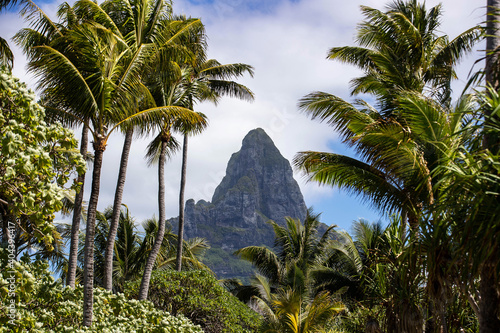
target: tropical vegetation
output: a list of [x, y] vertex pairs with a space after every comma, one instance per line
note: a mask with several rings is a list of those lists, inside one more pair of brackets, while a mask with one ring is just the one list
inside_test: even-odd
[[[297, 107], [312, 119], [327, 123], [354, 152], [354, 156], [318, 151], [299, 151], [293, 163], [310, 181], [342, 189], [360, 198], [386, 215], [386, 222], [353, 221], [351, 234], [320, 223], [320, 215], [309, 211], [305, 221], [287, 217], [283, 225], [270, 220], [275, 236], [274, 248], [258, 245], [238, 249], [235, 254], [253, 265], [255, 272], [248, 285], [237, 281], [218, 281], [203, 263], [203, 253], [210, 245], [203, 239], [184, 240], [183, 232], [188, 136], [202, 133], [208, 125], [206, 117], [193, 108], [204, 100], [216, 103], [224, 96], [253, 100], [252, 90], [234, 80], [255, 72], [249, 64], [223, 64], [207, 57], [207, 37], [201, 20], [174, 14], [171, 2], [163, 0], [111, 0], [101, 3], [85, 0], [61, 4], [55, 22], [31, 0], [0, 0], [0, 10], [16, 4], [30, 25], [13, 38], [26, 54], [29, 71], [35, 75], [39, 99], [10, 73], [15, 60], [7, 42], [0, 37], [0, 265], [0, 332], [83, 332], [87, 331], [218, 332], [458, 332], [497, 333], [500, 329], [500, 85], [498, 55], [497, 2], [489, 0], [486, 27], [472, 27], [452, 40], [440, 32], [441, 4], [430, 8], [416, 0], [394, 0], [383, 10], [362, 6], [363, 21], [357, 27], [356, 46], [334, 46], [327, 57], [357, 67], [361, 74], [351, 81], [352, 96], [360, 97], [351, 102], [321, 90], [302, 97]], [[146, 154], [149, 165], [158, 166], [158, 216], [138, 225], [122, 200], [131, 143], [134, 137], [156, 132]], [[101, 213], [98, 209], [103, 157], [112, 134], [120, 132], [125, 136], [113, 205]], [[174, 135], [183, 135], [178, 235], [173, 234], [165, 218], [165, 166], [168, 158], [181, 148]], [[451, 90], [457, 64], [481, 39], [487, 39], [486, 68], [475, 74], [461, 96]], [[85, 161], [91, 161], [91, 190], [88, 202], [84, 202]], [[58, 225], [54, 221], [57, 212], [72, 214], [72, 225]], [[79, 147], [71, 128], [83, 131]], [[87, 152], [90, 138], [93, 153]]]
[[[171, 270], [154, 271], [152, 276], [148, 299], [154, 304], [157, 309], [163, 310], [174, 315], [181, 315], [189, 319], [195, 324], [200, 325], [205, 333], [223, 333], [255, 332], [261, 321], [261, 316], [240, 301], [222, 286], [213, 274], [205, 270], [179, 271]], [[140, 283], [138, 281], [127, 284], [125, 294], [135, 299], [139, 292]]]
[[[83, 289], [81, 285], [73, 288], [63, 286], [60, 279], [56, 281], [49, 270], [47, 262], [41, 261], [31, 261], [26, 253], [14, 266], [10, 271], [4, 270], [0, 271], [0, 283], [5, 287], [14, 274], [16, 282], [15, 292], [18, 305], [16, 309], [18, 318], [13, 326], [9, 324], [10, 318], [7, 311], [3, 311], [0, 315], [0, 332], [97, 332], [130, 332], [134, 331], [171, 333], [175, 332], [192, 333], [203, 333], [202, 329], [183, 316], [173, 316], [168, 313], [155, 308], [152, 302], [127, 299], [122, 293], [112, 293], [103, 289], [96, 289], [95, 296], [95, 314], [93, 327], [89, 328], [82, 325], [83, 302]], [[10, 296], [2, 286], [0, 306], [6, 309], [10, 304]], [[7, 251], [0, 249], [0, 260], [3, 268], [7, 265]]]

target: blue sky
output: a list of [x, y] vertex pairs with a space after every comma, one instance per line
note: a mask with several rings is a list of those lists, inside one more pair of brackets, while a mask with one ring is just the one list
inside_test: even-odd
[[[297, 110], [296, 104], [300, 98], [313, 91], [326, 91], [350, 101], [349, 80], [360, 74], [357, 70], [347, 65], [325, 60], [327, 50], [333, 46], [354, 45], [355, 30], [362, 17], [359, 6], [363, 5], [383, 9], [388, 2], [379, 0], [286, 0], [276, 1], [254, 0], [175, 0], [174, 7], [175, 13], [202, 18], [208, 35], [209, 55], [223, 63], [244, 62], [255, 67], [255, 78], [246, 77], [239, 81], [252, 89], [257, 99], [251, 103], [226, 98], [216, 107], [207, 103], [197, 106], [197, 110], [205, 113], [210, 118], [210, 126], [204, 133], [191, 139], [189, 155], [186, 198], [210, 200], [214, 189], [224, 175], [226, 165], [232, 153], [239, 150], [243, 137], [252, 129], [260, 127], [267, 132], [283, 155], [291, 161], [298, 151], [310, 150], [346, 153], [345, 147], [339, 142], [335, 133], [325, 124], [311, 121]], [[316, 212], [322, 212], [322, 221], [350, 231], [351, 221], [360, 218], [377, 221], [383, 213], [371, 209], [356, 198], [327, 187], [305, 182], [298, 172], [295, 177], [299, 183], [308, 206], [313, 206]], [[156, 198], [157, 189], [156, 169], [147, 167], [143, 157], [148, 138], [134, 142], [124, 196], [124, 201], [138, 221], [157, 215]], [[453, 38], [459, 33], [484, 20], [485, 1], [457, 0], [427, 0], [427, 8], [442, 3], [444, 12], [441, 30]], [[99, 209], [103, 209], [112, 203], [123, 137], [117, 136], [111, 140], [105, 153]], [[167, 214], [172, 217], [178, 214], [177, 201], [180, 167], [180, 156], [176, 156], [166, 165], [167, 193]], [[23, 26], [22, 19], [14, 12], [0, 13], [0, 35], [7, 39]], [[483, 55], [481, 45], [462, 64], [459, 70], [459, 79], [456, 84], [457, 90], [461, 88], [474, 61]], [[18, 50], [14, 50], [16, 58], [14, 74], [34, 88], [34, 80], [25, 72], [23, 56]], [[60, 1], [46, 2], [40, 6], [53, 18]]]

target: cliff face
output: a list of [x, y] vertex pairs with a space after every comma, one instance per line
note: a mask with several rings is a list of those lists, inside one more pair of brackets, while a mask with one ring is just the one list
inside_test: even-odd
[[[306, 206], [298, 184], [294, 179], [292, 169], [289, 162], [284, 158], [264, 130], [259, 128], [249, 132], [243, 140], [241, 150], [232, 155], [228, 163], [225, 176], [215, 191], [211, 202], [188, 200], [185, 209], [185, 238], [202, 237], [208, 240], [212, 248], [208, 255], [208, 266], [218, 273], [219, 278], [230, 277], [240, 274], [228, 262], [231, 258], [231, 253], [240, 248], [251, 245], [273, 245], [274, 235], [272, 228], [265, 222], [272, 220], [283, 225], [287, 216], [304, 220], [306, 216]], [[211, 258], [216, 255], [220, 256], [228, 256], [217, 265], [209, 262], [214, 260], [218, 262], [217, 258]], [[172, 226], [176, 227], [177, 221], [171, 219]]]

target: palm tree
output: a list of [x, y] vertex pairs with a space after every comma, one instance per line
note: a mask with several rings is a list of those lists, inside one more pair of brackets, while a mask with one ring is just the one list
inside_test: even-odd
[[275, 251], [264, 246], [249, 246], [236, 251], [235, 254], [248, 261], [254, 265], [261, 276], [265, 278], [273, 289], [281, 287], [289, 287], [298, 292], [309, 287], [312, 283], [311, 278], [311, 271], [325, 259], [325, 254], [331, 241], [334, 226], [329, 226], [319, 238], [318, 235], [318, 230], [320, 226], [319, 215], [314, 215], [310, 210], [306, 219], [303, 225], [299, 219], [286, 218], [286, 226], [281, 226], [273, 221], [269, 222], [273, 228], [275, 233]]
[[[239, 63], [231, 64], [221, 64], [217, 61], [213, 59], [209, 60], [204, 60], [204, 55], [198, 54], [191, 63], [186, 65], [191, 74], [184, 83], [187, 89], [186, 94], [188, 98], [189, 108], [194, 111], [194, 103], [208, 100], [216, 104], [221, 97], [225, 95], [249, 101], [253, 100], [254, 96], [250, 89], [243, 85], [231, 80], [242, 76], [246, 72], [253, 78], [253, 68], [248, 65]], [[189, 131], [184, 130], [183, 151], [179, 200], [179, 217], [178, 236], [181, 241], [183, 239], [184, 225], [184, 193], [186, 181], [188, 139]], [[182, 267], [182, 247], [178, 247], [177, 258], [177, 271], [181, 271]]]
[[378, 112], [365, 103], [365, 109], [357, 109], [345, 101], [331, 97], [328, 101], [314, 102], [305, 101], [301, 106], [315, 113], [314, 117], [318, 116], [334, 124], [346, 138], [344, 142], [354, 147], [364, 160], [326, 152], [300, 152], [294, 159], [295, 166], [306, 172], [311, 180], [345, 189], [356, 195], [361, 195], [375, 207], [390, 214], [399, 212], [406, 217], [412, 227], [416, 227], [421, 209], [424, 204], [432, 203], [432, 194], [429, 190], [429, 186], [421, 186], [421, 181], [428, 178], [429, 171], [417, 144], [407, 135], [408, 129], [396, 120], [383, 120]]
[[334, 316], [344, 310], [344, 306], [327, 292], [322, 292], [316, 295], [311, 300], [310, 296], [298, 292], [290, 287], [278, 289], [275, 293], [271, 293], [271, 288], [263, 282], [259, 296], [254, 296], [253, 301], [261, 313], [263, 313], [265, 319], [260, 329], [262, 332], [277, 333], [305, 333], [322, 332], [328, 325], [332, 323]]
[[265, 317], [265, 321], [261, 329], [265, 332], [314, 332], [323, 327], [332, 320], [333, 316], [344, 309], [343, 305], [337, 300], [335, 295], [326, 290], [318, 290], [312, 278], [314, 270], [323, 263], [327, 256], [332, 240], [333, 226], [328, 227], [319, 238], [318, 231], [320, 227], [319, 215], [314, 215], [310, 209], [303, 225], [299, 219], [286, 218], [286, 226], [281, 226], [274, 222], [270, 221], [275, 233], [275, 251], [263, 246], [251, 246], [240, 249], [235, 254], [252, 263], [259, 273], [252, 278], [252, 286], [244, 286], [236, 289], [235, 293], [240, 297], [253, 303]]
[[[72, 8], [66, 3], [61, 4], [58, 14], [63, 23], [59, 24], [54, 22], [33, 2], [29, 1], [21, 1], [24, 5], [20, 13], [30, 19], [38, 29], [23, 29], [14, 36], [14, 40], [22, 47], [25, 53], [30, 53], [33, 48], [40, 45], [49, 44], [56, 38], [62, 37], [65, 31], [81, 23], [77, 18]], [[82, 204], [83, 200], [83, 191], [86, 171], [79, 172], [76, 182], [80, 185], [75, 195], [72, 223], [71, 238], [67, 279], [67, 284], [74, 289], [77, 264], [77, 257]], [[52, 113], [52, 102], [50, 99], [43, 102], [46, 109], [48, 121], [59, 121], [68, 126], [74, 126], [79, 123], [73, 117], [65, 117], [58, 113]], [[84, 157], [87, 156], [88, 134], [88, 129], [83, 125], [80, 143], [80, 152]]]
[[[198, 114], [199, 121], [191, 124], [173, 119], [165, 118], [155, 124], [159, 129], [159, 133], [150, 144], [148, 148], [147, 157], [151, 166], [154, 163], [158, 163], [158, 195], [159, 217], [159, 229], [152, 249], [148, 257], [139, 292], [139, 300], [147, 299], [149, 284], [155, 261], [164, 237], [166, 213], [165, 212], [165, 192], [164, 169], [166, 158], [170, 156], [174, 151], [178, 149], [178, 143], [172, 135], [172, 130], [184, 128], [200, 131], [206, 126], [206, 120], [202, 114]], [[157, 105], [181, 105], [185, 106], [187, 97], [186, 92], [182, 85], [188, 72], [181, 70], [177, 63], [171, 63], [169, 64], [159, 64], [159, 67], [167, 65], [171, 69], [167, 71], [160, 71], [162, 75], [151, 77], [149, 83]], [[182, 239], [178, 241], [182, 243]]]
[[427, 88], [434, 88], [429, 96], [439, 94], [439, 101], [445, 109], [449, 104], [449, 82], [454, 76], [453, 66], [464, 52], [468, 51], [479, 36], [480, 30], [475, 27], [450, 42], [443, 36], [438, 37], [434, 34], [439, 25], [440, 5], [428, 11], [415, 0], [405, 2], [397, 0], [390, 5], [385, 13], [372, 8], [361, 7], [367, 19], [361, 24], [358, 33], [358, 41], [362, 47], [337, 47], [330, 50], [329, 57], [356, 65], [363, 70], [365, 75], [353, 81], [353, 93], [372, 93], [377, 99], [380, 111], [362, 101], [356, 101], [359, 108], [333, 95], [321, 92], [312, 93], [301, 99], [299, 107], [314, 118], [327, 122], [340, 132], [341, 136], [348, 145], [353, 146], [362, 159], [360, 160], [330, 153], [306, 152], [299, 153], [295, 159], [295, 165], [310, 175], [310, 179], [347, 189], [355, 194], [362, 195], [376, 207], [391, 214], [400, 213], [403, 217], [403, 228], [407, 221], [415, 228], [424, 206], [431, 204], [434, 200], [431, 188], [429, 164], [425, 153], [417, 143], [410, 138], [403, 108], [399, 104], [401, 95], [408, 94], [417, 95], [425, 92]]
[[[181, 35], [185, 31], [195, 28], [201, 28], [200, 20], [192, 20], [184, 22], [185, 24], [179, 25], [180, 21], [172, 20], [172, 8], [168, 3], [162, 0], [158, 0], [152, 1], [145, 0], [141, 1], [110, 1], [103, 4], [103, 9], [110, 16], [105, 21], [111, 21], [119, 27], [129, 46], [137, 55], [141, 55], [141, 49], [149, 43], [155, 43], [160, 50], [150, 58], [158, 59], [159, 53], [171, 52], [180, 46], [176, 35]], [[112, 264], [114, 241], [117, 231], [120, 208], [125, 182], [127, 163], [132, 141], [134, 131], [132, 127], [125, 129], [125, 137], [122, 154], [114, 201], [114, 211], [106, 251], [105, 278], [105, 288], [110, 290], [112, 286]], [[171, 104], [161, 104], [167, 106]]]
[[428, 92], [430, 96], [434, 96], [442, 102], [449, 102], [451, 93], [450, 83], [456, 76], [453, 68], [458, 62], [465, 52], [471, 51], [473, 45], [479, 40], [482, 30], [478, 27], [471, 28], [450, 41], [446, 35], [438, 36], [437, 32], [440, 25], [440, 19], [442, 12], [440, 4], [427, 10], [424, 3], [420, 3], [416, 0], [395, 0], [387, 6], [386, 12], [365, 6], [360, 6], [365, 19], [358, 27], [357, 41], [360, 46], [335, 47], [329, 50], [328, 58], [342, 61], [360, 68], [364, 75], [351, 81], [353, 94], [370, 93], [377, 97], [382, 111], [390, 113], [395, 106], [394, 97], [401, 91]]
[[0, 37], [0, 66], [5, 66], [10, 70], [12, 69], [13, 65], [13, 55], [11, 50], [6, 40]]
[[368, 268], [372, 266], [376, 259], [376, 254], [381, 246], [381, 242], [384, 231], [380, 223], [369, 223], [365, 220], [353, 221], [354, 239], [347, 232], [343, 231], [336, 232], [335, 240], [331, 244], [322, 265], [315, 268], [312, 273], [314, 280], [318, 282], [316, 288], [320, 290], [327, 290], [333, 293], [339, 290], [346, 290], [343, 294], [345, 304], [350, 307], [352, 303], [359, 302], [370, 298], [369, 294], [373, 293], [363, 287], [364, 280], [369, 278]]
[[55, 38], [51, 45], [42, 45], [28, 49], [29, 68], [43, 79], [39, 83], [39, 88], [46, 93], [45, 97], [51, 100], [52, 105], [62, 106], [58, 109], [64, 114], [70, 115], [88, 127], [93, 138], [94, 156], [94, 166], [92, 178], [92, 187], [87, 214], [86, 251], [86, 261], [84, 279], [84, 326], [90, 326], [92, 321], [93, 272], [93, 243], [96, 213], [100, 184], [100, 174], [103, 155], [109, 135], [126, 122], [136, 123], [146, 120], [153, 121], [154, 116], [164, 115], [167, 110], [174, 117], [185, 115], [187, 119], [193, 119], [189, 110], [178, 108], [153, 108], [131, 115], [126, 112], [132, 95], [146, 92], [139, 84], [137, 72], [144, 57], [135, 57], [121, 37], [111, 31], [93, 23], [86, 23], [65, 32], [63, 38]]

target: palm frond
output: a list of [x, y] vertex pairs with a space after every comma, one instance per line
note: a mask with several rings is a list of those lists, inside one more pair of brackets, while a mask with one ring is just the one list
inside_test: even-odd
[[7, 68], [12, 69], [14, 59], [13, 54], [6, 40], [0, 37], [0, 66], [6, 66]]
[[250, 262], [257, 268], [259, 272], [273, 281], [278, 281], [280, 278], [281, 265], [279, 260], [275, 253], [269, 249], [264, 247], [254, 246], [249, 246], [235, 251], [234, 255], [240, 256], [244, 260], [246, 260]]

